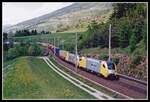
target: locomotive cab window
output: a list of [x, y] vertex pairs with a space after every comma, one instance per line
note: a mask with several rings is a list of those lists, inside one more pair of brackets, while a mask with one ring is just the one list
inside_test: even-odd
[[110, 70], [115, 70], [115, 66], [114, 63], [110, 62], [107, 62], [108, 68]]
[[105, 65], [103, 64], [104, 69], [105, 67]]

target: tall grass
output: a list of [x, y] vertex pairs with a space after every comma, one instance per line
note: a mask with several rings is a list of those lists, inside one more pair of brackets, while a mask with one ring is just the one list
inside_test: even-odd
[[[94, 97], [83, 91], [66, 80], [60, 76], [56, 73], [50, 68], [48, 66], [42, 59], [38, 59], [34, 57], [22, 57], [15, 59], [13, 62], [9, 63], [10, 67], [8, 68], [7, 72], [4, 72], [5, 76], [5, 78], [3, 81], [3, 98], [8, 99], [87, 99], [95, 99]], [[13, 69], [11, 69], [9, 68], [13, 67]], [[11, 63], [14, 63], [12, 66]]]

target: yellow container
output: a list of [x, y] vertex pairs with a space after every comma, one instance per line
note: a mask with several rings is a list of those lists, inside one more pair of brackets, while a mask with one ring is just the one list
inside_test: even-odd
[[86, 58], [84, 57], [80, 57], [79, 62], [79, 67], [82, 68], [86, 68]]
[[66, 57], [68, 52], [63, 50], [60, 50], [59, 56], [63, 59], [65, 60]]
[[66, 55], [65, 60], [68, 61], [69, 57], [69, 52], [66, 51]]

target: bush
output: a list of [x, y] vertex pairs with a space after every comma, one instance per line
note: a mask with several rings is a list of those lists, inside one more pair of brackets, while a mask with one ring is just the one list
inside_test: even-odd
[[34, 53], [35, 49], [34, 51], [34, 46], [30, 46], [28, 49], [28, 53], [30, 56], [34, 55], [35, 51]]
[[31, 56], [37, 56], [41, 54], [41, 49], [39, 45], [33, 44], [35, 45], [31, 45], [28, 49], [28, 54]]
[[8, 51], [9, 47], [8, 44], [3, 44], [3, 47], [4, 51]]
[[19, 56], [18, 52], [17, 52], [16, 48], [10, 48], [8, 51], [7, 58], [6, 56], [7, 60], [11, 60]]
[[143, 41], [142, 39], [135, 50], [134, 49], [133, 56], [139, 55], [143, 56], [147, 56], [147, 53], [145, 47], [146, 46]]
[[136, 38], [135, 33], [131, 33], [130, 44], [130, 51], [131, 53], [135, 50], [136, 46]]
[[32, 45], [18, 45], [13, 48], [10, 48], [8, 51], [8, 53], [5, 57], [4, 55], [5, 60], [11, 60], [17, 57], [22, 56], [29, 56], [27, 55], [33, 56], [37, 56], [41, 55], [42, 50], [39, 45], [34, 44]]
[[119, 62], [119, 58], [112, 58], [112, 61], [117, 65]]
[[142, 61], [142, 56], [138, 55], [134, 56], [132, 56], [132, 63], [136, 65], [140, 64], [141, 59]]
[[130, 69], [132, 69], [136, 68], [136, 65], [132, 63], [129, 65]]
[[100, 54], [100, 55], [99, 59], [102, 60], [108, 60], [108, 56], [109, 58], [108, 54]]

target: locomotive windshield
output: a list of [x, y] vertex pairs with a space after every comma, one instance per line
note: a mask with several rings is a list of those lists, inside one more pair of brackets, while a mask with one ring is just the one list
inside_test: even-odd
[[108, 61], [107, 63], [109, 71], [110, 70], [115, 70], [115, 66], [113, 62], [112, 61]]

